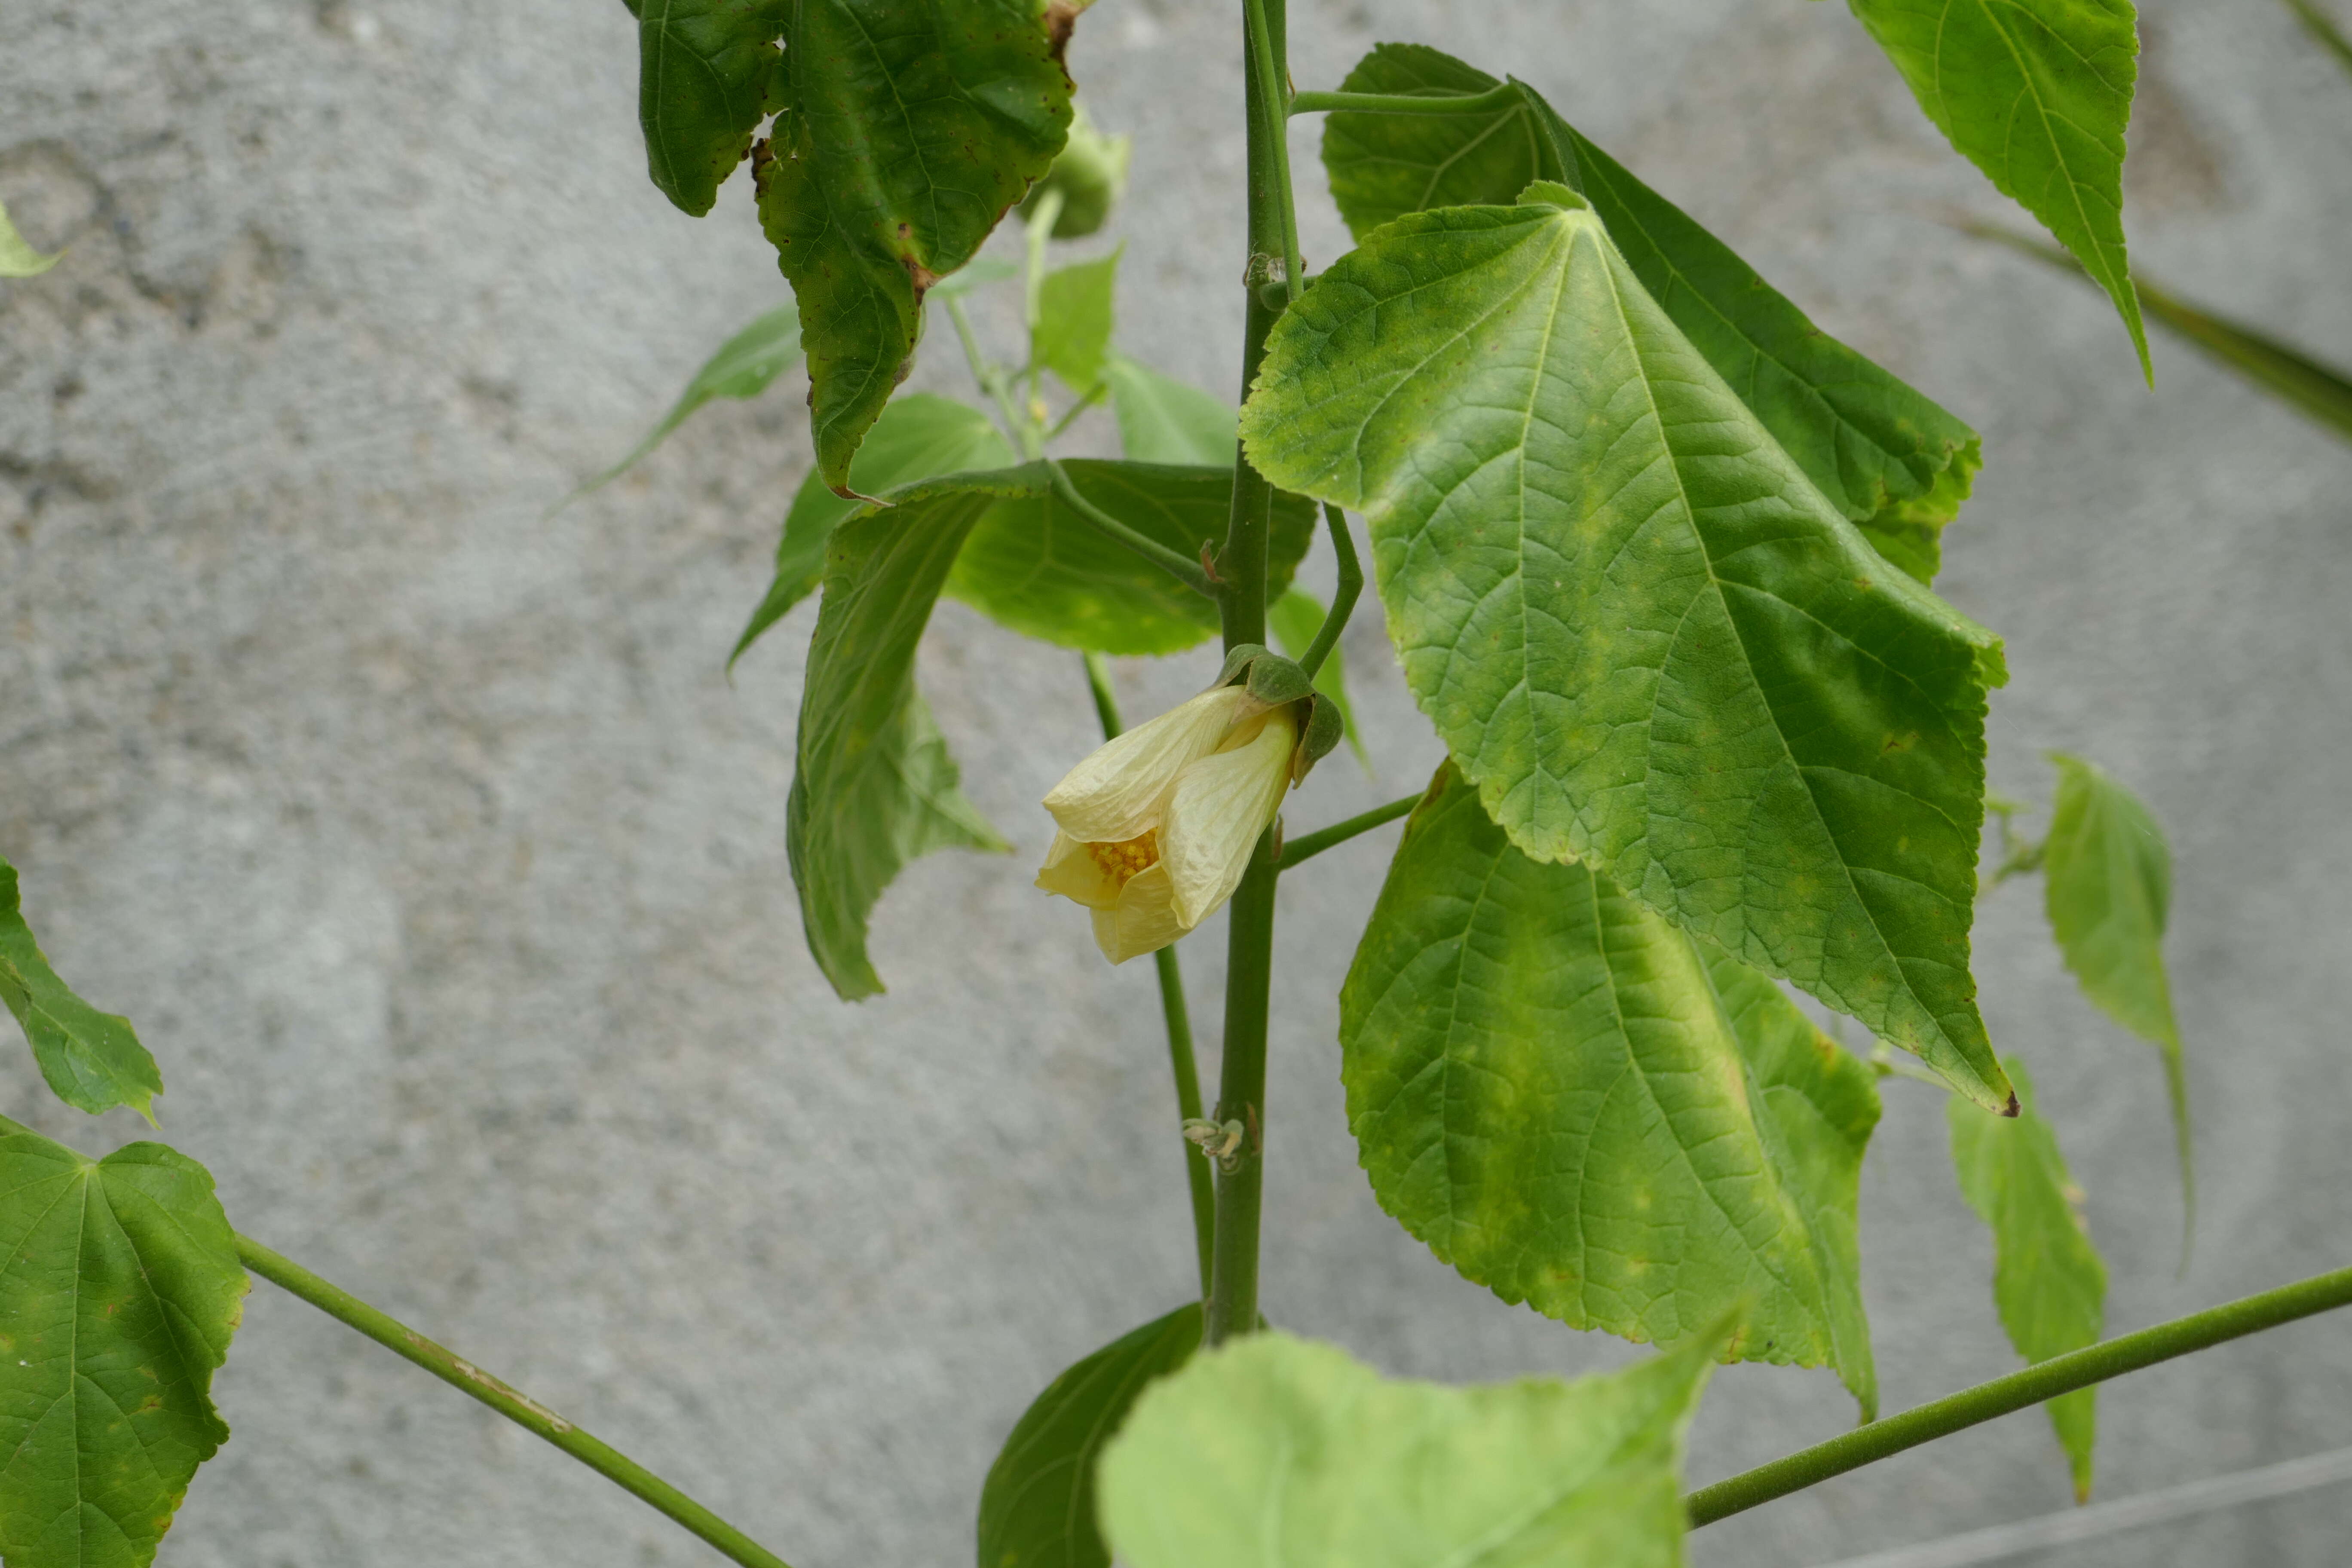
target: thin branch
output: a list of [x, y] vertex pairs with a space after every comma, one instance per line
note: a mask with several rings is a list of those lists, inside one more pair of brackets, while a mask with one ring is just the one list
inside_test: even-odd
[[1204, 596], [1215, 599], [1214, 591], [1200, 563], [1153, 540], [1108, 514], [1079, 493], [1058, 461], [1044, 459], [1055, 495], [1097, 530], [1146, 559]]
[[1357, 604], [1363, 584], [1363, 571], [1342, 509], [1326, 502], [1324, 511], [1338, 560], [1338, 575], [1334, 599], [1321, 626], [1298, 663], [1310, 679], [1316, 675], [1338, 642]]
[[1319, 111], [1362, 112], [1404, 115], [1441, 115], [1477, 113], [1511, 107], [1523, 101], [1515, 84], [1506, 83], [1478, 94], [1397, 95], [1328, 91], [1300, 92], [1290, 96], [1289, 113], [1293, 115]]
[[1286, 871], [1328, 849], [1410, 813], [1424, 796], [1418, 792], [1284, 844], [1277, 864], [1280, 870]]
[[976, 384], [995, 401], [1008, 437], [1034, 458], [1039, 454], [1033, 429], [1015, 408], [1002, 371], [987, 361], [979, 345], [960, 296], [947, 295], [945, 302]]
[[1685, 1500], [1693, 1527], [1703, 1526], [1929, 1441], [2137, 1370], [2321, 1312], [2352, 1305], [2352, 1268], [2347, 1268], [2058, 1356], [1983, 1384], [1860, 1428], [1689, 1494]]
[[499, 1380], [366, 1303], [241, 1234], [235, 1237], [240, 1259], [247, 1268], [422, 1368], [560, 1449], [661, 1511], [733, 1561], [749, 1568], [789, 1568], [781, 1559], [658, 1477]]

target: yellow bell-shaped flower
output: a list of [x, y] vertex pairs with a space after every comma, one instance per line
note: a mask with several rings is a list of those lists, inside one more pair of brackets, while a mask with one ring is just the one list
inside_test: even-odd
[[1060, 827], [1034, 885], [1089, 907], [1098, 944], [1113, 964], [1166, 946], [1188, 932], [1231, 897], [1291, 780], [1297, 730], [1293, 707], [1267, 707], [1237, 685], [1213, 689], [1110, 741], [1078, 764], [1043, 802]]

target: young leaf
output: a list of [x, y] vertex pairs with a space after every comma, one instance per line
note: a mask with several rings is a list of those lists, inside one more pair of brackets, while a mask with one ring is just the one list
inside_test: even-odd
[[0, 278], [27, 278], [44, 274], [62, 258], [63, 251], [44, 256], [24, 239], [9, 218], [5, 205], [0, 205]]
[[1091, 393], [1103, 375], [1114, 320], [1114, 297], [1120, 251], [1109, 256], [1050, 271], [1041, 282], [1041, 319], [1033, 337], [1032, 353], [1035, 362], [1053, 372], [1075, 394]]
[[705, 405], [716, 397], [746, 400], [758, 396], [787, 368], [803, 361], [796, 307], [788, 305], [763, 314], [729, 339], [696, 374], [667, 413], [624, 458], [576, 489], [564, 503], [599, 489], [635, 465]]
[[1382, 1206], [1465, 1277], [1571, 1325], [1663, 1344], [1744, 1305], [1747, 1321], [1730, 1352], [1740, 1359], [1834, 1367], [1870, 1418], [1876, 1405], [1875, 1375], [1860, 1289], [1856, 1210], [1861, 1161], [1880, 1111], [1872, 1072], [1814, 1029], [1769, 980], [1689, 937], [1580, 865], [1538, 863], [1516, 849], [1449, 764], [1412, 817], [1341, 994], [1342, 1075], [1360, 1158]]
[[820, 475], [837, 492], [847, 491], [850, 459], [905, 374], [915, 343], [925, 290], [971, 259], [1002, 216], [1054, 162], [1071, 118], [1070, 89], [1051, 26], [1036, 0], [797, 0], [788, 62], [793, 102], [769, 153], [754, 159], [762, 224], [794, 289], [812, 369], [812, 418]]
[[1496, 821], [1536, 859], [1580, 858], [1694, 933], [1802, 988], [1927, 1061], [1972, 1098], [1998, 1110], [2010, 1099], [1979, 1015], [1968, 960], [1982, 797], [1986, 689], [2004, 679], [1998, 641], [1880, 559], [1649, 297], [1593, 215], [1565, 187], [1537, 185], [1522, 206], [1444, 209], [1399, 218], [1333, 266], [1277, 322], [1241, 427], [1252, 463], [1273, 482], [1370, 515], [1379, 585], [1410, 687]]
[[1206, 464], [1230, 468], [1236, 456], [1236, 411], [1220, 398], [1159, 373], [1112, 349], [1107, 355], [1104, 367], [1125, 458], [1139, 462]]
[[[1118, 655], [1160, 655], [1195, 646], [1218, 630], [1216, 605], [1078, 517], [1054, 494], [1043, 466], [1032, 466], [995, 479], [1020, 490], [995, 504], [975, 526], [949, 579], [947, 592], [1013, 630], [1066, 647]], [[1232, 491], [1232, 469], [1078, 459], [1063, 466], [1080, 494], [1112, 517], [1190, 559], [1226, 535]], [[1299, 497], [1277, 495], [1269, 550], [1269, 593], [1280, 595], [1314, 537], [1316, 510]]]
[[[1954, 1098], [1948, 1104], [1953, 1154], [1961, 1191], [1993, 1233], [1996, 1246], [1995, 1298], [2003, 1327], [2013, 1346], [2028, 1362], [2040, 1362], [2097, 1342], [2102, 1331], [2106, 1273], [2079, 1214], [2080, 1194], [2073, 1184], [2050, 1126], [2037, 1112], [2032, 1083], [2021, 1061], [2006, 1057], [2003, 1064], [2019, 1094], [2021, 1110], [2016, 1118], [1994, 1118]], [[2092, 1485], [2096, 1422], [2095, 1388], [2085, 1388], [2049, 1401], [2046, 1407], [2070, 1462], [2077, 1501], [2087, 1500]]]
[[[887, 406], [852, 463], [851, 480], [863, 493], [879, 495], [896, 488], [959, 472], [1003, 468], [1014, 460], [1009, 446], [984, 413], [950, 398], [918, 392], [895, 399]], [[730, 656], [730, 668], [761, 637], [822, 582], [828, 543], [838, 522], [860, 510], [863, 502], [836, 496], [814, 472], [803, 480], [788, 512], [778, 546], [772, 582]]]
[[[1268, 626], [1284, 652], [1295, 659], [1304, 657], [1328, 616], [1327, 607], [1312, 594], [1293, 584], [1268, 606]], [[1346, 689], [1343, 650], [1336, 644], [1313, 679], [1316, 689], [1329, 699], [1340, 716], [1344, 737], [1359, 761], [1370, 773], [1371, 763], [1355, 721]]]
[[866, 952], [867, 920], [882, 891], [905, 864], [937, 848], [961, 847], [1010, 853], [1011, 847], [960, 793], [959, 772], [912, 679], [917, 645], [958, 550], [997, 496], [967, 478], [901, 493], [892, 506], [870, 509], [835, 528], [804, 683], [798, 731], [796, 772], [788, 802], [787, 845], [810, 952], [843, 1000], [857, 1000], [884, 989]]
[[0, 1125], [0, 1556], [10, 1568], [146, 1568], [197, 1469], [229, 1436], [208, 1392], [239, 1321], [247, 1283], [209, 1175], [200, 1164], [159, 1143], [132, 1143], [97, 1163], [10, 1121]]
[[2043, 847], [2046, 912], [2063, 959], [2085, 994], [2120, 1025], [2158, 1047], [2162, 1054], [2188, 1210], [2193, 1218], [2194, 1187], [2190, 1114], [2181, 1039], [2174, 1015], [2162, 949], [2170, 893], [2170, 863], [2165, 838], [2153, 816], [2133, 794], [2095, 765], [2064, 754], [2052, 753], [2061, 775], [2052, 826]]
[[2138, 44], [2132, 0], [1849, 0], [1852, 10], [1895, 64], [1930, 120], [1999, 189], [2033, 215], [2071, 251], [2116, 303], [2151, 384], [2152, 371], [2138, 299], [2131, 285], [2121, 213], [2125, 137], [2136, 81]]
[[1337, 1348], [1265, 1331], [1202, 1354], [1147, 1391], [1102, 1458], [1098, 1479], [1101, 1521], [1117, 1560], [1131, 1568], [1260, 1564], [1273, 1568], [1521, 1568], [1557, 1563], [1659, 1568], [1680, 1564], [1685, 1521], [1678, 1479], [1685, 1435], [1728, 1323], [1665, 1353], [1612, 1374], [1463, 1388], [1384, 1379]]
[[68, 1104], [94, 1116], [117, 1106], [129, 1106], [152, 1123], [152, 1100], [164, 1089], [156, 1065], [127, 1019], [100, 1012], [77, 995], [53, 971], [21, 912], [18, 873], [0, 858], [0, 997], [24, 1031], [47, 1083]]
[[[1433, 206], [1511, 204], [1532, 179], [1558, 180], [1583, 193], [1643, 287], [1832, 502], [1895, 564], [1927, 583], [1940, 565], [1939, 535], [1965, 501], [1980, 462], [1979, 439], [1967, 425], [1861, 354], [1827, 335], [1719, 240], [1565, 123], [1533, 89], [1520, 83], [1520, 103], [1486, 114], [1417, 116], [1335, 113], [1328, 119], [1323, 154], [1340, 210], [1360, 240], [1382, 222]], [[1347, 90], [1404, 94], [1481, 93], [1499, 85], [1492, 77], [1423, 45], [1380, 45], [1348, 77]]]
[[718, 186], [747, 155], [759, 121], [782, 107], [783, 57], [776, 43], [792, 24], [793, 0], [639, 0], [640, 117], [652, 182], [681, 209], [698, 217], [712, 209]]
[[1035, 1400], [1017, 1423], [987, 1476], [980, 1503], [977, 1559], [980, 1568], [1108, 1568], [1109, 1558], [1097, 1524], [1096, 1460], [1148, 1384], [1181, 1368], [1197, 1351], [1202, 1332], [1202, 1308], [1194, 1302], [1144, 1325], [1069, 1367]]

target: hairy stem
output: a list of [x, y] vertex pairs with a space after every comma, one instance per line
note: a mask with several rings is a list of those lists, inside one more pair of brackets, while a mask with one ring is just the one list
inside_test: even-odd
[[1289, 841], [1283, 845], [1277, 865], [1285, 872], [1322, 852], [1408, 814], [1424, 798], [1425, 791], [1386, 803], [1357, 816]]
[[1323, 508], [1337, 558], [1338, 572], [1334, 602], [1299, 664], [1310, 679], [1318, 673], [1342, 634], [1360, 596], [1363, 583], [1361, 567], [1343, 510], [1327, 502]]
[[1691, 1493], [1685, 1500], [1693, 1527], [1706, 1525], [1914, 1447], [2111, 1378], [2324, 1311], [2352, 1305], [2352, 1268], [2344, 1268], [2073, 1352], [1865, 1426]]
[[1292, 115], [1321, 111], [1371, 112], [1388, 114], [1429, 115], [1475, 113], [1507, 108], [1521, 101], [1517, 86], [1507, 83], [1477, 94], [1392, 95], [1332, 91], [1301, 92], [1291, 95], [1287, 112]]
[[247, 1268], [422, 1368], [560, 1449], [671, 1518], [734, 1562], [753, 1568], [789, 1568], [783, 1561], [663, 1479], [505, 1384], [378, 1310], [247, 1237], [236, 1237], [240, 1259]]
[[[1172, 943], [1154, 953], [1180, 1118], [1186, 1122], [1202, 1117], [1202, 1103], [1187, 1002], [1176, 950]], [[1214, 1195], [1208, 1161], [1185, 1144], [1184, 1153], [1202, 1290], [1204, 1296], [1210, 1289], [1214, 1226]], [[1124, 728], [1107, 660], [1098, 652], [1083, 655], [1090, 689], [1105, 739], [1115, 739]]]

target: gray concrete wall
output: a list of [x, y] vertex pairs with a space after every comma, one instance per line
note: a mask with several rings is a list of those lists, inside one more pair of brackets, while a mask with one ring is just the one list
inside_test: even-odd
[[[943, 606], [923, 678], [980, 802], [1022, 858], [939, 857], [883, 902], [875, 946], [892, 993], [855, 1009], [834, 1002], [801, 948], [782, 834], [806, 610], [721, 679], [807, 447], [796, 393], [712, 410], [628, 481], [549, 521], [548, 503], [629, 443], [713, 343], [784, 294], [738, 184], [699, 226], [671, 211], [641, 174], [629, 19], [609, 0], [10, 0], [0, 15], [0, 192], [35, 242], [72, 247], [46, 279], [0, 286], [0, 832], [58, 961], [91, 995], [137, 1018], [167, 1073], [166, 1134], [211, 1166], [237, 1224], [451, 1342], [693, 1489], [805, 1567], [914, 1568], [964, 1560], [977, 1483], [1013, 1417], [1062, 1364], [1188, 1294], [1188, 1236], [1149, 972], [1102, 966], [1077, 916], [1026, 886], [1048, 825], [1034, 802], [1091, 736], [1076, 661]], [[2089, 290], [1949, 235], [1933, 216], [2001, 206], [1930, 130], [1851, 17], [1790, 0], [1293, 0], [1297, 79], [1327, 86], [1374, 39], [1425, 38], [1525, 75], [1815, 312], [1982, 428], [1989, 469], [1948, 546], [1950, 597], [2008, 636], [2015, 679], [1993, 707], [1997, 785], [2046, 799], [2045, 746], [2095, 756], [2145, 792], [2177, 844], [2176, 973], [2205, 1155], [2204, 1236], [2187, 1276], [2154, 1061], [2073, 994], [2021, 885], [1985, 907], [1979, 968], [1996, 1038], [2033, 1063], [2114, 1269], [2113, 1326], [2137, 1325], [2352, 1256], [2352, 1066], [2340, 1021], [2352, 913], [2352, 452], [2168, 341], [2145, 392], [2110, 310]], [[218, 1385], [236, 1438], [200, 1479], [163, 1559], [182, 1568], [715, 1563], [666, 1521], [266, 1285]], [[2352, 361], [2352, 89], [2271, 0], [2157, 0], [2131, 222], [2149, 273]], [[1465, 1285], [1380, 1215], [1353, 1161], [1337, 1089], [1334, 994], [1383, 860], [1368, 843], [1285, 887], [1271, 1112], [1268, 1310], [1398, 1373], [1471, 1379], [1609, 1365], [1624, 1354]], [[1138, 136], [1123, 342], [1203, 384], [1234, 380], [1241, 148], [1230, 3], [1102, 0], [1072, 55], [1100, 121]], [[1952, 1191], [1937, 1095], [1897, 1083], [1865, 1176], [1865, 1271], [1890, 1409], [2004, 1370], [1983, 1233]], [[2112, 1496], [2352, 1442], [2352, 1321], [2310, 1324], [2116, 1386], [2104, 1403], [2103, 1479]], [[1702, 1564], [1804, 1564], [2064, 1505], [2055, 1447], [2031, 1413], [1708, 1532]], [[2073, 1564], [2336, 1563], [2352, 1496], [2340, 1488], [2048, 1559]], [[1707, 1477], [1842, 1428], [1852, 1412], [1826, 1373], [1735, 1368], [1710, 1396], [1692, 1463]], [[1311, 825], [1413, 787], [1436, 756], [1367, 613], [1348, 639], [1378, 777], [1333, 760], [1292, 812]], [[61, 1111], [6, 1045], [0, 1110], [96, 1149], [140, 1131]], [[1197, 683], [1198, 658], [1120, 673], [1139, 710]], [[1197, 1005], [1211, 1016], [1220, 939], [1187, 944]], [[1304, 203], [1311, 258], [1341, 248], [1317, 190]], [[919, 374], [952, 390], [962, 375], [942, 332]]]

